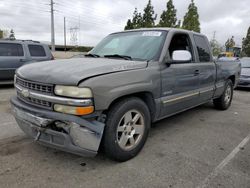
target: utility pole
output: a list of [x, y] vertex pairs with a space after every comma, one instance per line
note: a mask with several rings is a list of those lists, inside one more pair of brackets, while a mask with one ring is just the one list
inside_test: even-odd
[[51, 50], [54, 51], [55, 51], [55, 38], [54, 23], [54, 4], [55, 4], [53, 0], [51, 0], [50, 7], [51, 5]]
[[214, 31], [213, 36], [213, 40], [217, 39], [216, 38], [216, 31]]
[[81, 43], [81, 20], [79, 15], [79, 47]]
[[64, 50], [66, 53], [66, 18], [64, 16]]

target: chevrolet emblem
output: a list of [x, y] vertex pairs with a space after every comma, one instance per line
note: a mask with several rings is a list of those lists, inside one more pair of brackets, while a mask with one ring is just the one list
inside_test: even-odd
[[25, 89], [21, 91], [22, 96], [26, 98], [29, 97], [30, 94], [28, 90], [26, 89]]

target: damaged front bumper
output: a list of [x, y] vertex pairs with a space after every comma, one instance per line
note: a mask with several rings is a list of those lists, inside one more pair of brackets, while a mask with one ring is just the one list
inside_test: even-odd
[[28, 135], [40, 143], [47, 146], [82, 156], [94, 156], [97, 154], [101, 141], [103, 133], [104, 128], [105, 124], [93, 119], [88, 120], [83, 118], [71, 115], [59, 113], [51, 111], [40, 109], [26, 104], [17, 99], [17, 97], [13, 97], [11, 100], [13, 114], [20, 128]]

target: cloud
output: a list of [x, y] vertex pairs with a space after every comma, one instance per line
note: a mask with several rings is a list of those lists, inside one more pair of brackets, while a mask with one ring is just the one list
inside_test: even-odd
[[[90, 1], [74, 0], [70, 1], [64, 0], [55, 0], [55, 20], [56, 44], [63, 44], [63, 17], [66, 16], [67, 36], [67, 43], [70, 44], [70, 39], [71, 35], [70, 30], [71, 27], [81, 27], [78, 31], [78, 42], [82, 45], [94, 45], [108, 34], [117, 31], [123, 30], [126, 23], [127, 19], [131, 17], [135, 7], [142, 12], [148, 0], [94, 0]], [[236, 0], [212, 0], [208, 1], [200, 0], [195, 0], [200, 15], [201, 29], [203, 33], [207, 35], [210, 40], [215, 30], [216, 32], [216, 37], [220, 43], [224, 44], [227, 38], [234, 36], [237, 44], [241, 44], [241, 40], [246, 34], [247, 29], [250, 25], [249, 20], [249, 16], [250, 8], [248, 0], [234, 1]], [[40, 1], [34, 0], [19, 1], [17, 0], [10, 0], [6, 1], [0, 1], [0, 16], [1, 18], [0, 29], [14, 29], [17, 38], [38, 40], [43, 41], [50, 41], [50, 13], [49, 0]], [[177, 13], [178, 19], [183, 19], [188, 7], [190, 0], [173, 0], [178, 12]], [[157, 0], [152, 0], [154, 7], [159, 19], [161, 12], [165, 9], [167, 1]]]

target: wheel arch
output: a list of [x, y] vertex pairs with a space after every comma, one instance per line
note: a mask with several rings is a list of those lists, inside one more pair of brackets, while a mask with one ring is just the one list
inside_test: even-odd
[[152, 93], [147, 91], [143, 91], [145, 92], [140, 92], [124, 95], [119, 97], [115, 99], [109, 104], [108, 108], [104, 113], [108, 111], [113, 105], [122, 100], [129, 98], [136, 97], [142, 100], [147, 106], [149, 110], [151, 117], [151, 121], [155, 121], [154, 120], [156, 116], [156, 110], [157, 112], [156, 105], [156, 104]]
[[231, 80], [233, 84], [233, 86], [235, 86], [236, 76], [234, 75], [232, 75], [228, 77], [228, 80]]

